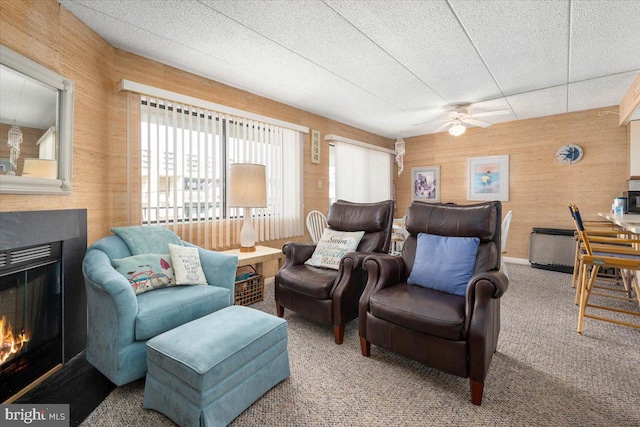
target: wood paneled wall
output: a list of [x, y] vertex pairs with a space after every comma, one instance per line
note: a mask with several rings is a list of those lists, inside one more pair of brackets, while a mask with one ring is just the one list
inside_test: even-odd
[[[317, 115], [307, 112], [113, 48], [54, 0], [16, 0], [0, 2], [0, 43], [75, 81], [76, 86], [74, 119], [73, 192], [70, 196], [0, 195], [0, 211], [84, 208], [88, 210], [88, 243], [110, 233], [108, 228], [126, 224], [126, 93], [116, 93], [116, 85], [122, 78], [310, 127], [321, 131], [321, 136], [335, 134], [393, 149], [393, 141]], [[460, 137], [454, 138], [445, 133], [406, 139], [405, 173], [396, 181], [398, 207], [397, 216], [403, 215], [410, 202], [410, 174], [412, 166], [441, 165], [442, 201], [466, 203], [466, 159], [470, 157], [509, 153], [511, 164], [510, 201], [504, 204], [504, 210], [514, 209], [507, 256], [527, 258], [529, 235], [532, 227], [570, 227], [566, 203], [575, 201], [590, 218], [594, 212], [608, 209], [613, 198], [626, 188], [627, 166], [626, 129], [616, 126], [617, 115], [599, 116], [596, 110], [507, 123], [484, 129], [470, 129]], [[307, 135], [304, 152], [304, 210], [328, 211], [328, 144], [322, 139], [320, 164], [310, 164], [309, 139]], [[585, 148], [585, 157], [579, 164], [568, 166], [560, 165], [554, 159], [555, 150], [564, 143], [577, 143]], [[270, 246], [281, 247], [282, 241], [270, 242]]]
[[[626, 128], [618, 126], [618, 116], [604, 112], [617, 110], [616, 106], [605, 108], [497, 124], [485, 129], [471, 127], [462, 136], [454, 137], [445, 132], [406, 139], [405, 173], [396, 181], [397, 201], [397, 215], [403, 216], [411, 202], [411, 167], [440, 165], [441, 202], [474, 203], [467, 200], [467, 158], [474, 157], [509, 154], [510, 176], [509, 201], [503, 202], [503, 214], [510, 210], [514, 211], [507, 244], [507, 257], [528, 259], [529, 239], [533, 227], [558, 228], [573, 228], [566, 204], [577, 203], [586, 218], [595, 220], [597, 211], [608, 211], [615, 196], [620, 196], [627, 187], [628, 171]], [[579, 144], [584, 150], [584, 158], [574, 165], [562, 165], [555, 160], [556, 149], [567, 143]]]

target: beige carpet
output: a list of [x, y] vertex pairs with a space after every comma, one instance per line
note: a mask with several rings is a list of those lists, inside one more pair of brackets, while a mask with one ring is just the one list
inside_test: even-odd
[[[499, 345], [486, 380], [483, 403], [480, 407], [470, 404], [468, 380], [439, 372], [375, 346], [370, 358], [361, 357], [356, 320], [348, 325], [343, 346], [334, 345], [331, 327], [311, 322], [291, 312], [284, 313], [289, 325], [289, 346], [292, 375], [257, 401], [233, 422], [234, 426], [563, 426], [640, 426], [640, 330], [586, 319], [584, 335], [576, 334], [577, 312], [570, 286], [570, 275], [509, 264], [510, 288], [502, 299], [502, 329]], [[88, 426], [173, 426], [172, 421], [157, 412], [142, 408], [144, 379], [115, 390], [81, 425]], [[258, 309], [274, 314], [273, 287], [272, 282], [267, 287], [265, 301], [254, 305]], [[631, 310], [638, 310], [637, 304], [625, 303]]]

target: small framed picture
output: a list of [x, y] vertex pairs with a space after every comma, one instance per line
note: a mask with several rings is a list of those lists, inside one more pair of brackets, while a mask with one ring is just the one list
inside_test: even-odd
[[317, 130], [311, 130], [311, 162], [316, 164], [320, 163], [320, 132]]
[[509, 155], [499, 155], [497, 156], [491, 156], [471, 158], [468, 159], [468, 189], [467, 200], [486, 201], [491, 201], [495, 200], [504, 201], [509, 201]]
[[422, 201], [435, 203], [440, 202], [440, 165], [434, 166], [416, 167], [412, 168], [412, 201]]

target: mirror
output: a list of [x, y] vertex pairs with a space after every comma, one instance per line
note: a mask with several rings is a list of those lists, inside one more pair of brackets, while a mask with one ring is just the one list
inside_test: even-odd
[[72, 164], [73, 107], [74, 82], [0, 44], [0, 193], [31, 194], [69, 194], [71, 190]]

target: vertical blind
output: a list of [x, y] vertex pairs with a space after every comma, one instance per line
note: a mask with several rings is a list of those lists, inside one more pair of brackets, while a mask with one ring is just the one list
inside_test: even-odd
[[287, 238], [303, 234], [302, 167], [302, 132], [163, 99], [141, 96], [140, 107], [140, 191], [143, 224], [159, 224], [172, 229], [183, 239], [208, 248], [220, 248], [238, 245], [243, 209], [228, 207], [226, 203], [226, 176], [230, 163], [258, 163], [266, 166], [268, 207], [250, 209], [257, 241]]
[[361, 203], [370, 203], [392, 199], [391, 182], [391, 155], [388, 153], [351, 144], [335, 141], [335, 186], [336, 198]]

